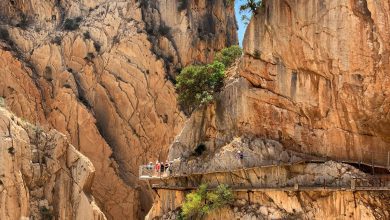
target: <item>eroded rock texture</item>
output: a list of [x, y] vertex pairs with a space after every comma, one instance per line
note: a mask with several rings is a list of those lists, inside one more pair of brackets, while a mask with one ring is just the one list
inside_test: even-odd
[[96, 204], [94, 199], [91, 194], [91, 188], [95, 172], [95, 168], [90, 160], [75, 149], [64, 135], [55, 130], [45, 131], [41, 127], [32, 125], [18, 118], [0, 106], [0, 132], [1, 136], [0, 143], [0, 219], [64, 219], [84, 219], [105, 220], [105, 216]]
[[[289, 192], [271, 191], [269, 192], [236, 192], [235, 195], [237, 199], [231, 206], [211, 213], [205, 216], [204, 219], [234, 219], [253, 220], [276, 219], [323, 219], [327, 220], [338, 219], [368, 220], [389, 219], [388, 204], [389, 195], [384, 195], [377, 192], [368, 193], [360, 192], [355, 193], [346, 191], [334, 192]], [[161, 197], [156, 202], [152, 210], [147, 217], [147, 219], [159, 219], [170, 220], [177, 219], [179, 212], [178, 208], [184, 200], [185, 194], [183, 191], [159, 190]]]
[[[257, 134], [264, 134], [275, 139], [279, 139], [285, 145], [305, 151], [317, 152], [323, 155], [358, 160], [362, 158], [368, 161], [372, 155], [379, 165], [386, 165], [386, 154], [390, 149], [390, 98], [389, 56], [390, 24], [390, 4], [386, 1], [363, 0], [345, 1], [267, 1], [258, 14], [250, 23], [245, 37], [244, 48], [246, 55], [243, 60], [240, 75], [249, 81], [253, 91], [246, 105], [249, 109], [246, 121], [246, 131], [255, 130]], [[364, 151], [374, 151], [374, 155]]]
[[[167, 146], [181, 129], [185, 117], [178, 108], [173, 83], [174, 71], [186, 64], [194, 62], [202, 62], [210, 60], [215, 51], [238, 41], [235, 34], [236, 28], [233, 8], [222, 0], [214, 1], [189, 1], [187, 6], [180, 9], [176, 1], [146, 1], [155, 7], [144, 8], [145, 1], [130, 0], [126, 1], [116, 0], [81, 1], [71, 0], [59, 1], [13, 0], [0, 2], [1, 27], [0, 66], [0, 96], [5, 98], [7, 108], [29, 121], [54, 128], [65, 134], [73, 145], [90, 159], [96, 168], [96, 177], [92, 185], [92, 193], [108, 219], [136, 219], [142, 217], [150, 207], [152, 196], [137, 181], [138, 165], [152, 160], [165, 159], [167, 152]], [[166, 28], [160, 28], [162, 22]], [[197, 30], [191, 30], [195, 24]], [[150, 32], [152, 26], [156, 31]], [[167, 72], [171, 73], [169, 78]]]
[[388, 165], [388, 153], [390, 149], [390, 118], [388, 113], [390, 109], [389, 45], [390, 35], [390, 4], [384, 1], [332, 1], [266, 1], [251, 21], [247, 30], [244, 42], [244, 56], [231, 78], [226, 80], [224, 89], [214, 104], [198, 110], [187, 123], [170, 150], [170, 158], [189, 157], [200, 143], [205, 143], [211, 156], [235, 137], [253, 137], [277, 141], [285, 148], [309, 154], [315, 154], [339, 160], [362, 162], [384, 167]]

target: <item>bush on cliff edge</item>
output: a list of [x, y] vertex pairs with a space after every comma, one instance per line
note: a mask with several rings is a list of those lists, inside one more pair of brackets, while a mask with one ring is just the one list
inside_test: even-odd
[[199, 218], [209, 213], [214, 210], [221, 208], [227, 205], [232, 203], [234, 199], [234, 196], [231, 190], [228, 186], [223, 184], [218, 186], [215, 190], [211, 191], [207, 191], [207, 185], [202, 183], [196, 191], [188, 194], [187, 195], [182, 207], [182, 211], [181, 215], [184, 219]]
[[220, 62], [216, 61], [211, 64], [205, 65], [192, 65], [187, 67], [182, 70], [180, 74], [177, 78], [177, 83], [176, 87], [179, 95], [179, 101], [183, 108], [186, 113], [191, 113], [194, 109], [200, 105], [208, 103], [213, 100], [213, 97], [215, 93], [219, 92], [223, 85], [224, 73], [225, 65]]
[[213, 63], [205, 65], [191, 65], [186, 67], [181, 71], [176, 80], [177, 80], [176, 88], [179, 95], [179, 102], [186, 114], [191, 114], [192, 111], [199, 106], [211, 102], [214, 98], [215, 94], [220, 91], [223, 86], [223, 82], [225, 74], [225, 69], [231, 66], [242, 54], [242, 49], [238, 46], [232, 46], [222, 50], [216, 54], [215, 60]]

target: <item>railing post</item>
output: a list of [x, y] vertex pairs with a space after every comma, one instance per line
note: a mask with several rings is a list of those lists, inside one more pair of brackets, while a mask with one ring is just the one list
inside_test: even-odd
[[374, 157], [373, 159], [374, 155], [373, 157], [373, 152], [371, 152], [371, 157], [372, 171], [373, 176], [375, 174], [374, 165]]
[[351, 179], [351, 190], [355, 190], [356, 188], [356, 179]]
[[296, 183], [294, 185], [294, 190], [297, 191], [299, 190], [299, 185], [300, 184]]
[[390, 151], [388, 151], [388, 155], [386, 156], [388, 156], [387, 161], [387, 167], [390, 171]]

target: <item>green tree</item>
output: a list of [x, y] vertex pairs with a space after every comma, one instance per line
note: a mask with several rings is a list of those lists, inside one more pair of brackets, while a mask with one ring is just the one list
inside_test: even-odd
[[242, 4], [240, 7], [240, 11], [242, 12], [247, 11], [251, 11], [253, 15], [254, 14], [257, 14], [257, 10], [262, 4], [262, 0], [246, 0], [245, 4]]
[[225, 67], [223, 63], [216, 61], [207, 65], [192, 65], [187, 67], [183, 69], [177, 78], [177, 83], [176, 87], [179, 95], [179, 101], [183, 108], [186, 113], [191, 113], [194, 109], [200, 105], [208, 103], [213, 100], [215, 93], [219, 92], [222, 86], [223, 86], [224, 72]]
[[242, 54], [242, 49], [237, 45], [235, 45], [230, 47], [222, 49], [221, 51], [216, 54], [215, 59], [215, 60], [220, 62], [224, 64], [226, 68], [230, 67]]
[[211, 191], [207, 191], [207, 184], [202, 184], [196, 191], [191, 193], [187, 194], [186, 199], [182, 207], [181, 215], [184, 219], [193, 218], [197, 219], [209, 213], [214, 210], [224, 207], [224, 206], [233, 202], [234, 198], [232, 191], [227, 186], [223, 184], [218, 186], [216, 190]]

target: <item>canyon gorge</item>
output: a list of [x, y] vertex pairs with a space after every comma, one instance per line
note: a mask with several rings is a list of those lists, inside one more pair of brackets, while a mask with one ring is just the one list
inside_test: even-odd
[[[221, 183], [243, 187], [291, 187], [295, 190], [250, 191], [234, 191], [235, 198], [232, 204], [202, 218], [211, 219], [390, 219], [390, 181], [379, 191], [353, 190], [352, 182], [370, 188], [371, 182], [358, 181], [378, 176], [386, 180], [389, 174], [390, 137], [390, 2], [371, 0], [264, 0], [254, 13], [245, 32], [242, 55], [226, 72], [223, 87], [211, 103], [198, 107], [191, 115], [182, 111], [175, 88], [177, 76], [186, 65], [212, 63], [216, 53], [224, 48], [238, 44], [235, 1], [223, 0], [2, 0], [0, 7], [0, 219], [97, 219], [178, 219], [181, 207], [189, 190], [175, 190], [175, 187], [190, 188], [205, 182], [214, 188]], [[172, 161], [172, 171], [178, 175], [164, 179], [163, 187], [157, 189], [139, 178], [139, 165], [166, 160]], [[345, 190], [299, 191], [298, 185], [312, 187], [326, 183], [331, 187], [341, 187]], [[201, 156], [193, 154], [200, 145], [205, 149]], [[240, 161], [235, 157], [237, 151], [243, 152], [245, 159]], [[251, 167], [243, 172], [241, 167]]]

